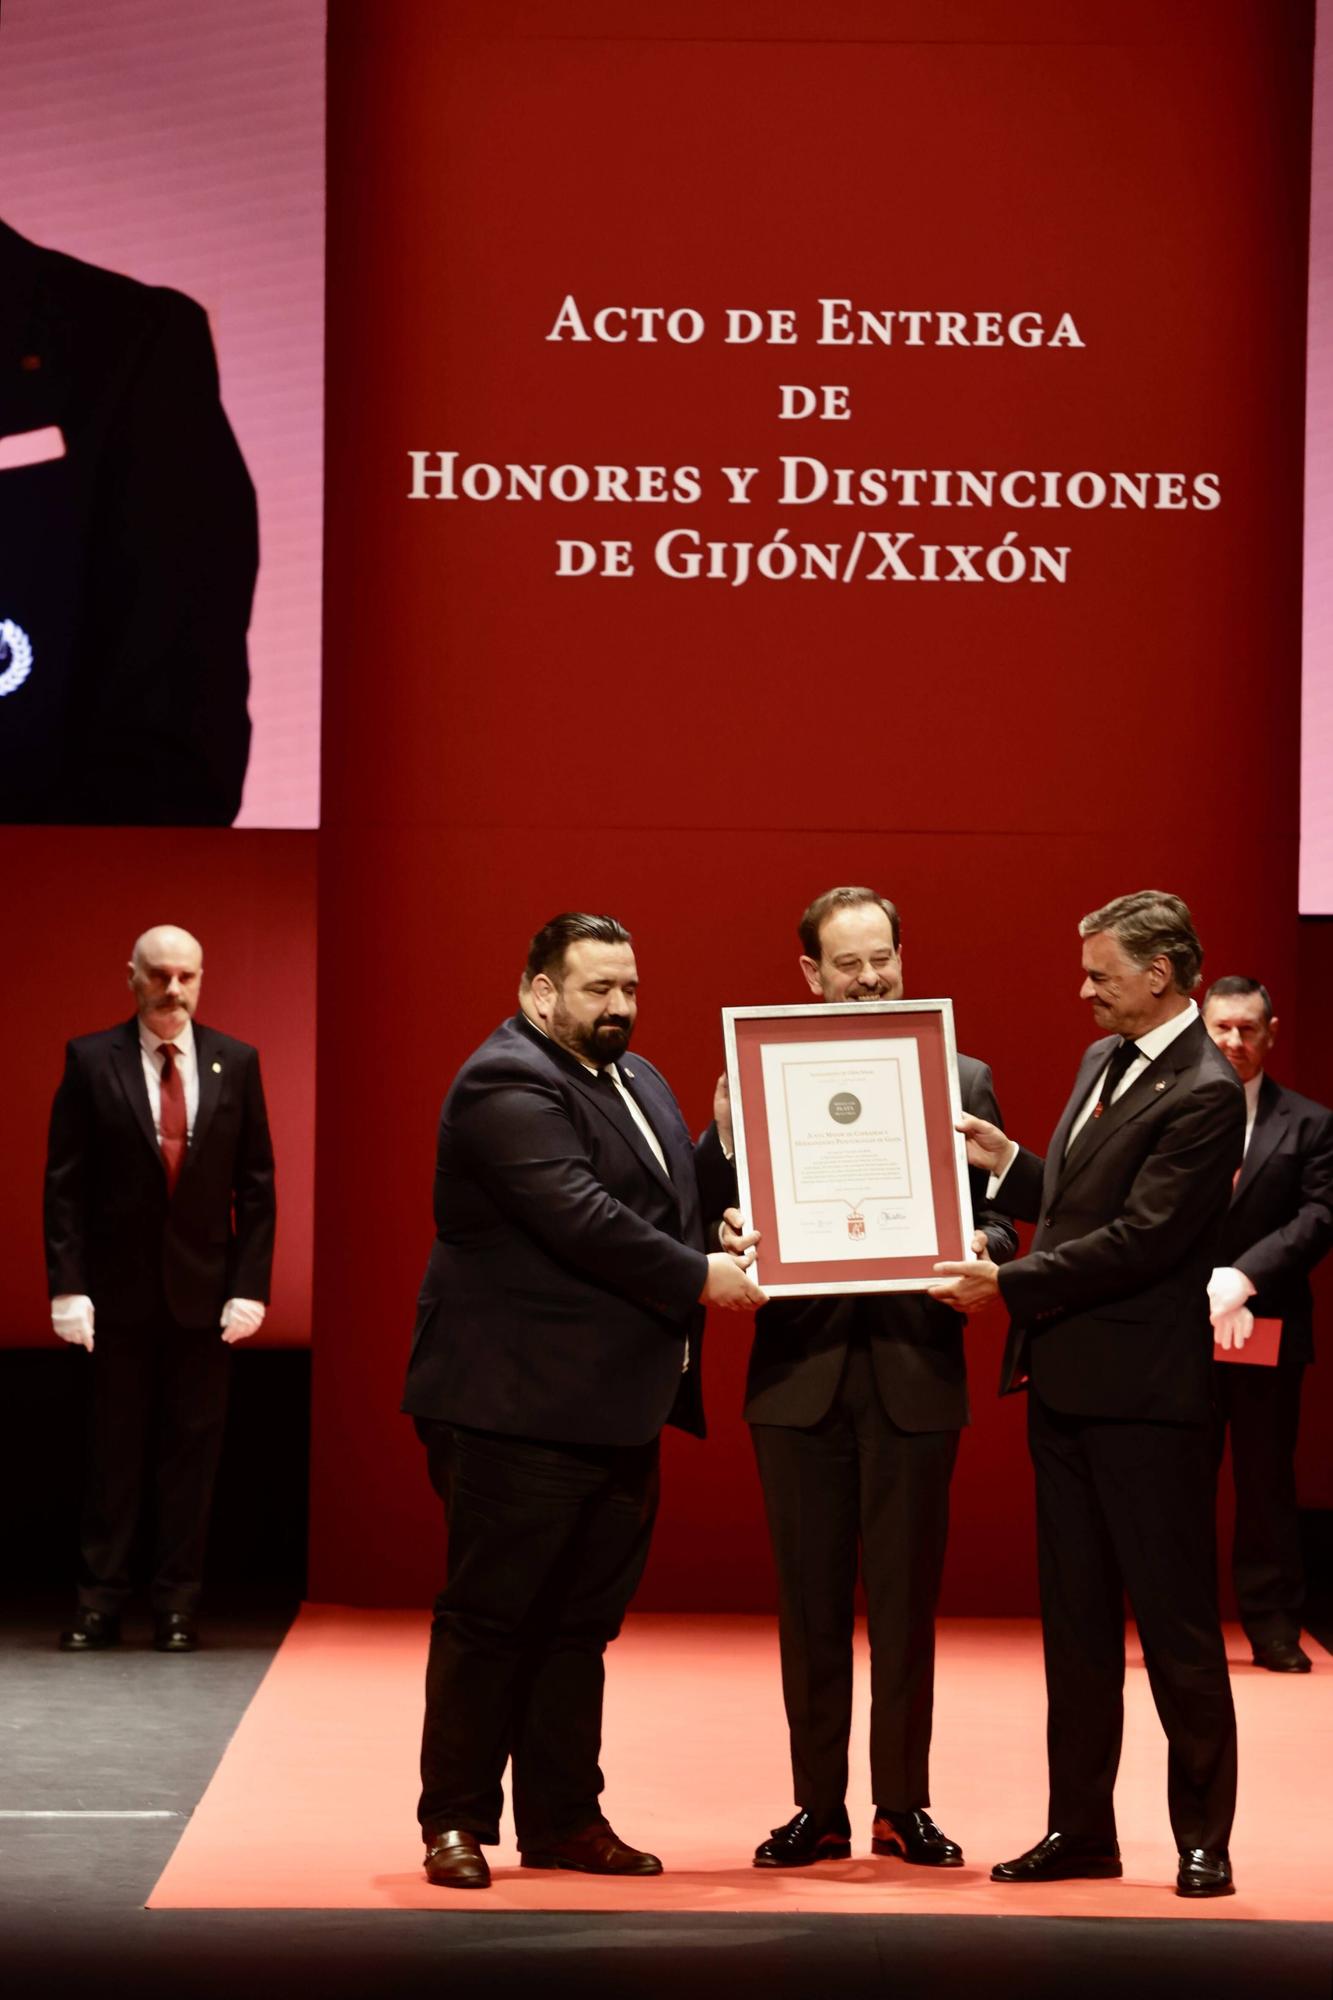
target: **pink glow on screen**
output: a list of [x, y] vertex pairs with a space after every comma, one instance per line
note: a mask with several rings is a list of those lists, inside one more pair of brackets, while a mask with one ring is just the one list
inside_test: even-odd
[[307, 827], [318, 824], [322, 490], [325, 7], [322, 0], [228, 0], [218, 7], [172, 0], [4, 0], [0, 37], [4, 114], [0, 121], [0, 212], [13, 228], [39, 243], [147, 282], [180, 288], [207, 308], [219, 360], [224, 404], [258, 492], [262, 562], [250, 634], [252, 750], [238, 826]]
[[1299, 908], [1302, 915], [1333, 915], [1333, 0], [1317, 0], [1311, 200], [1306, 435], [1300, 871]]

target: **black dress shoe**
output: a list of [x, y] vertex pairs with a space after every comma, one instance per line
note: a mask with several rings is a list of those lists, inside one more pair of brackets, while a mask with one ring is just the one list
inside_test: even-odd
[[651, 1853], [635, 1849], [623, 1842], [606, 1822], [599, 1822], [575, 1834], [521, 1852], [521, 1867], [537, 1869], [563, 1869], [603, 1875], [657, 1875], [663, 1872], [661, 1860]]
[[806, 1866], [819, 1861], [849, 1859], [851, 1854], [850, 1823], [844, 1808], [840, 1807], [836, 1812], [822, 1819], [803, 1809], [783, 1826], [772, 1830], [770, 1837], [759, 1845], [753, 1857], [755, 1866], [774, 1868]]
[[490, 1871], [476, 1835], [468, 1830], [423, 1828], [426, 1840], [424, 1870], [427, 1878], [433, 1885], [462, 1889], [486, 1888], [491, 1884]]
[[1234, 1888], [1229, 1857], [1226, 1850], [1209, 1850], [1194, 1848], [1180, 1852], [1176, 1890], [1177, 1895], [1188, 1897], [1208, 1897], [1234, 1894]]
[[120, 1622], [117, 1614], [88, 1609], [80, 1609], [71, 1628], [60, 1633], [58, 1643], [59, 1650], [70, 1652], [88, 1652], [110, 1648], [120, 1643]]
[[872, 1832], [872, 1854], [895, 1856], [916, 1864], [940, 1867], [956, 1867], [964, 1864], [961, 1847], [947, 1838], [924, 1809], [896, 1813], [876, 1806]]
[[1001, 1882], [1042, 1882], [1078, 1878], [1121, 1878], [1123, 1871], [1117, 1842], [1063, 1834], [1057, 1831], [1049, 1834], [1029, 1850], [1012, 1860], [996, 1864], [991, 1871], [991, 1880]]
[[198, 1629], [191, 1614], [179, 1610], [158, 1615], [155, 1621], [152, 1643], [154, 1649], [165, 1653], [182, 1654], [194, 1652], [199, 1646]]
[[1273, 1672], [1305, 1674], [1312, 1671], [1312, 1661], [1296, 1639], [1278, 1638], [1273, 1640], [1252, 1642], [1253, 1664]]

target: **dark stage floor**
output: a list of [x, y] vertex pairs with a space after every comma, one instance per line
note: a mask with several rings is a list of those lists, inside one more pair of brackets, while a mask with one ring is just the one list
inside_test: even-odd
[[188, 1659], [163, 1658], [131, 1640], [119, 1653], [83, 1659], [58, 1655], [52, 1642], [63, 1604], [30, 1605], [0, 1625], [0, 1705], [6, 1745], [0, 1806], [0, 1980], [10, 1996], [122, 1993], [204, 2000], [237, 1995], [381, 1996], [453, 1993], [614, 1996], [710, 1994], [741, 1986], [767, 1996], [920, 1992], [1001, 2000], [1104, 2000], [1197, 1992], [1202, 2000], [1329, 2000], [1333, 1925], [910, 1917], [488, 1915], [483, 1907], [446, 1925], [421, 1912], [146, 1912], [142, 1906], [285, 1630], [286, 1617], [274, 1611], [214, 1613], [205, 1650]]

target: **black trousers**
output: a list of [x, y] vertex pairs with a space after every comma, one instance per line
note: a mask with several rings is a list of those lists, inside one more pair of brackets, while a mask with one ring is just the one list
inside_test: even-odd
[[1029, 1391], [1029, 1439], [1036, 1476], [1039, 1573], [1048, 1700], [1049, 1830], [1107, 1840], [1115, 1839], [1113, 1792], [1122, 1745], [1125, 1594], [1138, 1624], [1151, 1691], [1168, 1741], [1168, 1808], [1177, 1848], [1226, 1848], [1234, 1813], [1237, 1772], [1235, 1719], [1217, 1603], [1215, 1544], [1215, 1459], [1208, 1427], [1071, 1417], [1054, 1412]]
[[1220, 1461], [1229, 1427], [1235, 1500], [1235, 1522], [1232, 1559], [1233, 1582], [1244, 1629], [1254, 1644], [1299, 1637], [1304, 1596], [1294, 1464], [1304, 1361], [1272, 1367], [1219, 1363], [1213, 1369], [1219, 1416], [1217, 1450]]
[[631, 1448], [588, 1447], [502, 1436], [417, 1418], [433, 1484], [444, 1502], [448, 1532], [446, 1583], [435, 1604], [427, 1668], [419, 1817], [424, 1829], [467, 1829], [488, 1845], [497, 1842], [506, 1762], [512, 1763], [513, 1809], [519, 1847], [529, 1849], [600, 1823], [600, 1756], [605, 1648], [616, 1636], [646, 1561], [659, 1492], [658, 1441]]
[[911, 1810], [929, 1804], [928, 1766], [933, 1712], [935, 1617], [948, 1528], [949, 1487], [958, 1448], [957, 1431], [910, 1433], [897, 1428], [883, 1408], [866, 1346], [852, 1343], [835, 1403], [820, 1424], [804, 1429], [758, 1424], [751, 1426], [779, 1582], [779, 1631], [783, 1693], [790, 1735], [795, 1803], [823, 1818], [845, 1801], [852, 1706], [854, 1609], [858, 1558], [865, 1589], [871, 1657], [870, 1763], [874, 1800], [888, 1810]]
[[131, 1559], [147, 1489], [151, 1488], [152, 1518], [150, 1601], [154, 1612], [195, 1611], [200, 1600], [211, 1502], [224, 1434], [232, 1356], [218, 1329], [179, 1326], [165, 1311], [149, 1324], [115, 1325], [98, 1316], [91, 1359], [92, 1387], [80, 1545], [78, 1601], [82, 1608], [114, 1613], [121, 1611], [131, 1591]]

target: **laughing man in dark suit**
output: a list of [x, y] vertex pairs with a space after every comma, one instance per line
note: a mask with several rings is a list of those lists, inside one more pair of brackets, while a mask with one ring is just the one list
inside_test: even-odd
[[[855, 1588], [859, 1566], [865, 1587], [871, 1655], [870, 1765], [875, 1807], [873, 1851], [923, 1866], [960, 1866], [964, 1856], [929, 1815], [928, 1763], [932, 1724], [936, 1610], [945, 1553], [952, 1471], [969, 1413], [961, 1315], [921, 1293], [774, 1300], [757, 1317], [744, 1412], [752, 1433], [779, 1580], [781, 1662], [797, 1814], [758, 1846], [755, 1866], [786, 1869], [850, 1855], [851, 1831], [845, 1804], [852, 1705]], [[897, 906], [871, 888], [839, 886], [814, 899], [799, 923], [802, 974], [811, 994], [827, 1002], [897, 1000], [903, 993], [901, 929]], [[1017, 1246], [1008, 1217], [984, 1205], [985, 1174], [973, 1172], [973, 1199], [980, 1234], [973, 1244], [1003, 1262]], [[967, 1112], [1000, 1123], [989, 1067], [969, 1056], [958, 1056], [961, 1101]]]
[[1030, 1253], [1005, 1266], [942, 1264], [940, 1293], [970, 1311], [1000, 1296], [1011, 1314], [1001, 1393], [1027, 1387], [1029, 1439], [1036, 1477], [1039, 1572], [1048, 1697], [1049, 1831], [1030, 1851], [993, 1869], [993, 1879], [1013, 1883], [1122, 1874], [1112, 1800], [1123, 1732], [1124, 1594], [1137, 1620], [1150, 1686], [1168, 1742], [1168, 1805], [1179, 1854], [1177, 1892], [1190, 1897], [1232, 1893], [1228, 1842], [1236, 1794], [1236, 1729], [1216, 1597], [1211, 1342], [1205, 1292], [1244, 1135], [1244, 1093], [1208, 1036], [1192, 997], [1203, 955], [1188, 909], [1178, 897], [1150, 890], [1120, 898], [1082, 919], [1083, 989], [1103, 1037], [1088, 1048], [1044, 1162], [983, 1120], [964, 1118], [970, 1161], [990, 1169], [995, 1202], [1037, 1226]]
[[1278, 1030], [1268, 989], [1253, 979], [1233, 975], [1215, 981], [1203, 1000], [1204, 1023], [1244, 1087], [1247, 1112], [1245, 1160], [1231, 1195], [1219, 1255], [1221, 1261], [1208, 1282], [1216, 1351], [1243, 1351], [1255, 1318], [1278, 1319], [1281, 1333], [1276, 1366], [1251, 1365], [1247, 1360], [1219, 1362], [1214, 1371], [1218, 1401], [1219, 1455], [1229, 1427], [1236, 1508], [1232, 1569], [1238, 1605], [1256, 1664], [1274, 1672], [1308, 1673], [1312, 1662], [1299, 1643], [1304, 1593], [1294, 1469], [1302, 1377], [1313, 1356], [1313, 1304], [1309, 1274], [1333, 1243], [1333, 1112], [1277, 1084], [1264, 1070]]
[[158, 1650], [192, 1652], [211, 1497], [225, 1424], [231, 1344], [256, 1331], [266, 1312], [275, 1230], [273, 1159], [257, 1051], [194, 1020], [203, 971], [201, 946], [176, 926], [157, 926], [138, 939], [127, 971], [138, 1013], [128, 1024], [72, 1040], [52, 1109], [45, 1187], [45, 1230], [53, 1329], [64, 1339], [93, 1353], [92, 1417], [83, 1512], [77, 1619], [60, 1640], [63, 1651], [88, 1652], [117, 1643], [121, 1610], [129, 1595], [131, 1549], [150, 1460], [156, 1500], [151, 1597]]
[[533, 938], [520, 987], [520, 1013], [502, 1024], [462, 1066], [445, 1100], [439, 1131], [434, 1203], [437, 1233], [423, 1283], [403, 1406], [414, 1418], [449, 1525], [446, 1582], [435, 1608], [427, 1673], [420, 1809], [428, 1879], [442, 1888], [485, 1888], [491, 1876], [481, 1847], [497, 1843], [505, 1765], [511, 1761], [514, 1819], [524, 1867], [641, 1875], [661, 1873], [661, 1861], [620, 1841], [601, 1813], [599, 1763], [605, 1647], [615, 1637], [646, 1560], [658, 1495], [658, 1437], [664, 1422], [703, 1435], [699, 1356], [705, 1303], [750, 1310], [764, 1298], [743, 1269], [753, 1254], [706, 1253], [705, 1215], [721, 1215], [726, 1169], [713, 1131], [695, 1148], [665, 1078], [644, 1058], [625, 1059], [637, 1013], [638, 975], [629, 933], [611, 917], [568, 913], [552, 920]]

